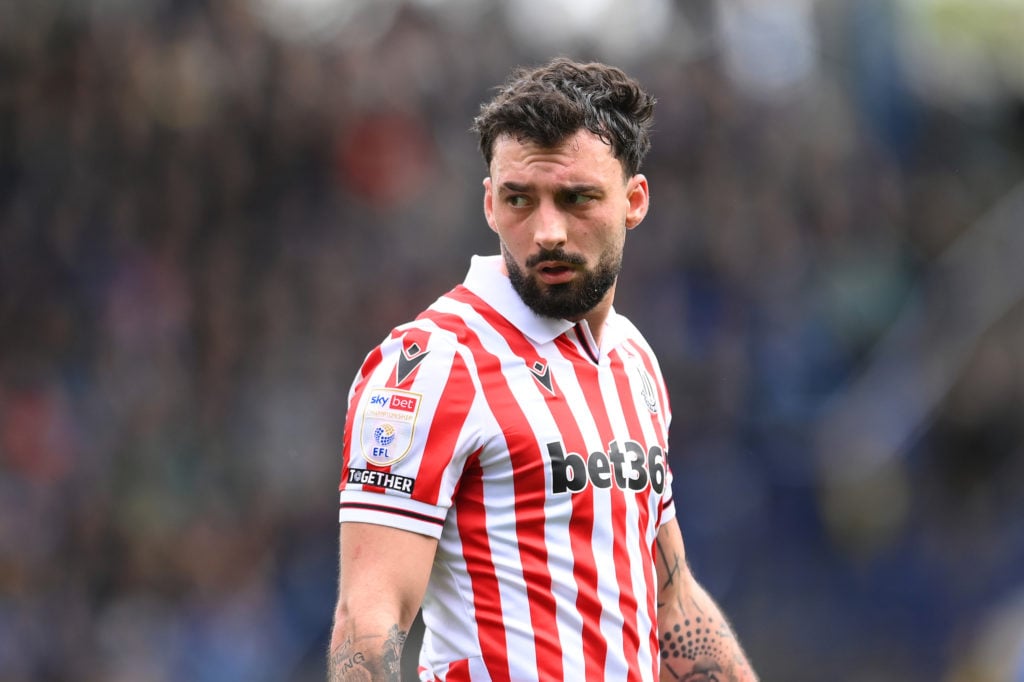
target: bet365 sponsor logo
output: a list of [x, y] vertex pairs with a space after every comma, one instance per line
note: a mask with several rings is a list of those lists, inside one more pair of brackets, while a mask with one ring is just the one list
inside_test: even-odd
[[664, 491], [666, 476], [665, 453], [657, 444], [646, 449], [639, 443], [629, 440], [620, 444], [616, 439], [609, 443], [608, 452], [594, 451], [586, 458], [574, 452], [566, 453], [563, 444], [559, 441], [547, 443], [552, 473], [552, 489], [553, 493], [580, 492], [590, 484], [597, 488], [606, 489], [614, 485], [619, 489], [639, 492], [650, 486], [658, 496]]

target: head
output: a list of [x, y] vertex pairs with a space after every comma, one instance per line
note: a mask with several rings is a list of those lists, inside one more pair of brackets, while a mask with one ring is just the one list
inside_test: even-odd
[[490, 174], [484, 181], [484, 210], [490, 227], [498, 234], [507, 271], [515, 289], [529, 306], [544, 316], [577, 320], [609, 309], [621, 263], [626, 231], [637, 226], [646, 214], [649, 199], [647, 181], [638, 171], [650, 146], [649, 133], [655, 101], [635, 81], [617, 68], [595, 63], [582, 64], [558, 58], [539, 69], [517, 69], [491, 102], [485, 103], [473, 124]]

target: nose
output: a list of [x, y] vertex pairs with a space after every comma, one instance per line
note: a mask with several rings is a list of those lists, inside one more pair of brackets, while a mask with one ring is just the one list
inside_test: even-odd
[[567, 238], [567, 217], [557, 206], [550, 202], [542, 202], [535, 213], [535, 223], [534, 240], [537, 245], [544, 249], [549, 250], [565, 246]]

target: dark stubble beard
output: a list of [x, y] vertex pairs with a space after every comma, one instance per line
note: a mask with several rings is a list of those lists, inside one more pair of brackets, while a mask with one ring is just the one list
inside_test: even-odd
[[[521, 269], [506, 249], [501, 248], [513, 288], [529, 308], [541, 316], [558, 319], [577, 320], [597, 306], [615, 282], [621, 269], [621, 259], [608, 252], [603, 253], [596, 268], [577, 271], [577, 276], [570, 282], [552, 285], [544, 285]], [[542, 251], [527, 260], [526, 267], [531, 267], [543, 261], [554, 261], [575, 265], [584, 265], [585, 261], [581, 256], [570, 254], [560, 249]]]

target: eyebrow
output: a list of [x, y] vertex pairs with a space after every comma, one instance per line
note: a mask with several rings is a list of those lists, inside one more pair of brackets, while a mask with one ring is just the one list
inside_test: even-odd
[[[600, 186], [593, 184], [574, 184], [558, 189], [559, 193], [583, 194], [601, 192], [602, 190]], [[500, 189], [504, 191], [519, 193], [527, 193], [535, 188], [532, 184], [507, 181], [500, 184]]]
[[501, 183], [500, 188], [502, 190], [519, 193], [524, 193], [529, 191], [532, 189], [532, 185], [514, 182], [512, 181], [508, 181]]

